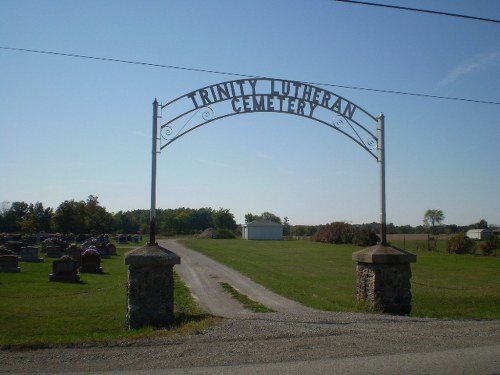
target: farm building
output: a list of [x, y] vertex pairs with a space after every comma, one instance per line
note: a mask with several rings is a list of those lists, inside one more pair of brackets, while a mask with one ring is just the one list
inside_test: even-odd
[[243, 239], [252, 240], [283, 240], [283, 225], [270, 221], [253, 221], [242, 225], [242, 233]]
[[492, 230], [488, 229], [472, 229], [467, 231], [466, 235], [468, 238], [480, 240], [488, 240], [489, 238], [492, 234]]

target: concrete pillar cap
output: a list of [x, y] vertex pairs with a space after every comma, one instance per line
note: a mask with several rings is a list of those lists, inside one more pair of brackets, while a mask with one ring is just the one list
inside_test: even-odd
[[416, 262], [416, 255], [390, 245], [391, 244], [386, 245], [378, 244], [376, 245], [359, 251], [352, 254], [352, 259], [358, 262], [363, 263], [378, 263], [376, 264], [384, 263], [388, 264], [407, 263], [412, 263]]
[[171, 251], [156, 244], [149, 244], [148, 244], [139, 248], [130, 251], [125, 254], [125, 264], [130, 265], [171, 265], [180, 264], [181, 261], [179, 256]]

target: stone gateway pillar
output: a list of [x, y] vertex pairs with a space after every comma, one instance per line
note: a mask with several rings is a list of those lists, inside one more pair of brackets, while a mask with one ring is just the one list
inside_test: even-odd
[[358, 302], [364, 302], [378, 310], [387, 313], [401, 315], [409, 315], [411, 311], [411, 270], [410, 263], [416, 262], [416, 255], [410, 253], [404, 250], [387, 245], [379, 244], [352, 254], [352, 259], [357, 261], [357, 298]]
[[132, 329], [147, 326], [162, 327], [173, 321], [174, 313], [174, 291], [173, 268], [174, 264], [180, 264], [180, 257], [155, 243], [154, 245], [149, 244], [126, 253], [125, 258], [125, 264], [129, 265], [128, 283], [127, 286], [128, 304], [127, 323], [128, 327]]

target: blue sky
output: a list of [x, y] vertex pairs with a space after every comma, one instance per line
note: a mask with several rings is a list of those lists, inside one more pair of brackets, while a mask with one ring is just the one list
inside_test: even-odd
[[[306, 1], [50, 1], [0, 0], [0, 46], [68, 53], [311, 82], [429, 94], [500, 102], [500, 24], [318, 0]], [[101, 204], [111, 212], [149, 207], [150, 199], [152, 102], [156, 97], [161, 104], [210, 84], [231, 80], [233, 76], [20, 52], [0, 49], [0, 154], [1, 166], [0, 201], [40, 201], [54, 209], [66, 199], [85, 200], [90, 194], [98, 196]], [[379, 172], [376, 160], [345, 136], [306, 118], [273, 113], [235, 116], [209, 124], [173, 143], [158, 156], [157, 202], [159, 208], [198, 207], [229, 208], [242, 223], [246, 213], [269, 211], [290, 219], [291, 224], [318, 224], [341, 220], [357, 223], [379, 221]], [[400, 225], [420, 225], [425, 211], [434, 207], [445, 212], [445, 223], [464, 225], [484, 219], [491, 224], [500, 224], [500, 106], [330, 87], [324, 87], [376, 115], [383, 111], [386, 117], [386, 147], [387, 221]], [[495, 0], [385, 1], [378, 2], [500, 19], [500, 2]]]

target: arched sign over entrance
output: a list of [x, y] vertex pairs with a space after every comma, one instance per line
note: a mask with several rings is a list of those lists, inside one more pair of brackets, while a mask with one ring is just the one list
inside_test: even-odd
[[[152, 174], [150, 243], [155, 244], [156, 215], [155, 211], [156, 201], [156, 161], [157, 153], [184, 135], [214, 121], [237, 115], [255, 113], [281, 113], [293, 115], [313, 120], [329, 127], [345, 135], [374, 157], [380, 165], [381, 231], [381, 244], [386, 245], [385, 182], [384, 130], [384, 115], [375, 117], [354, 103], [339, 95], [319, 87], [302, 82], [268, 78], [246, 78], [214, 84], [188, 93], [162, 105], [155, 100], [153, 104]], [[162, 124], [158, 126], [158, 119], [162, 119]]]

